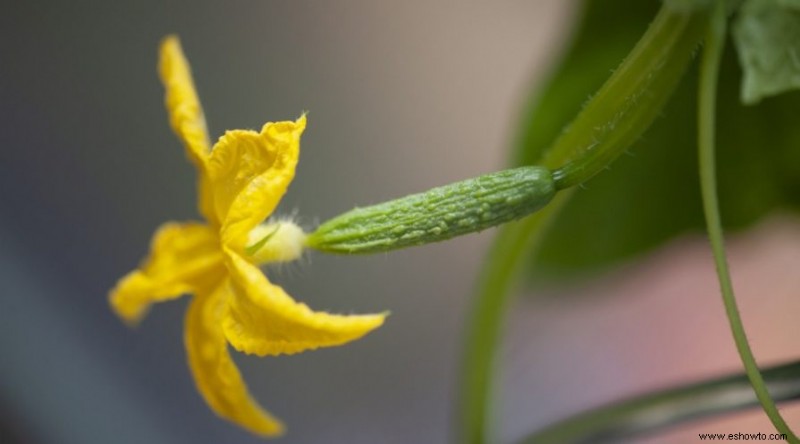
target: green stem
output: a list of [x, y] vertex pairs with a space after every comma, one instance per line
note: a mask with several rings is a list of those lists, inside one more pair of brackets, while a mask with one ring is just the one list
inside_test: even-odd
[[660, 113], [683, 74], [702, 35], [708, 15], [703, 11], [692, 14], [670, 11], [665, 7], [656, 17], [648, 30], [623, 63], [586, 106], [580, 115], [569, 127], [557, 144], [570, 148], [563, 150], [552, 149], [543, 164], [551, 168], [560, 167], [552, 173], [558, 189], [563, 189], [585, 182], [598, 173], [606, 169], [615, 159], [632, 145]]
[[[589, 163], [574, 162], [560, 170], [560, 178], [556, 178], [556, 186], [562, 189], [591, 177], [594, 173], [594, 167], [603, 163], [603, 168], [641, 136], [664, 105], [687, 67], [706, 26], [707, 13], [682, 13], [663, 8], [621, 66], [584, 108], [541, 160], [549, 168], [560, 166], [570, 159], [590, 159]], [[535, 245], [572, 193], [560, 192], [544, 210], [517, 223], [504, 226], [499, 233], [489, 254], [481, 276], [471, 316], [468, 320], [460, 390], [457, 443], [483, 444], [491, 435], [489, 430], [495, 362], [506, 306], [510, 297], [513, 284], [524, 259], [530, 256]]]
[[727, 264], [716, 187], [715, 154], [715, 119], [717, 82], [721, 57], [723, 52], [726, 28], [726, 20], [724, 2], [719, 1], [708, 30], [701, 64], [698, 103], [698, 140], [700, 173], [703, 204], [708, 234], [714, 258], [723, 300], [733, 337], [739, 354], [755, 393], [765, 412], [778, 431], [787, 435], [789, 442], [798, 443], [798, 439], [789, 428], [777, 409], [766, 387], [747, 339], [737, 305]]
[[[670, 426], [758, 406], [759, 402], [754, 395], [746, 374], [740, 374], [658, 392], [603, 406], [571, 417], [532, 434], [519, 442], [526, 444], [572, 443], [626, 442], [635, 436], [653, 432]], [[779, 401], [800, 400], [800, 361], [790, 363], [765, 370], [764, 376]]]
[[457, 443], [483, 443], [488, 434], [488, 415], [491, 410], [491, 388], [495, 371], [496, 348], [499, 342], [506, 304], [512, 291], [512, 286], [525, 257], [530, 253], [531, 248], [542, 240], [542, 235], [572, 194], [572, 190], [559, 193], [547, 207], [525, 220], [505, 225], [497, 235], [486, 261], [484, 270], [478, 285], [478, 297], [475, 302], [465, 338], [467, 349], [463, 357], [460, 396], [460, 434]]

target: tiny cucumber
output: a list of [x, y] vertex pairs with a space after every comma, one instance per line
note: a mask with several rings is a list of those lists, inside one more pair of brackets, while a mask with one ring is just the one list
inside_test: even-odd
[[329, 253], [358, 254], [382, 252], [446, 240], [456, 236], [476, 232], [526, 216], [543, 207], [553, 198], [556, 189], [551, 172], [547, 168], [538, 166], [526, 166], [484, 175], [365, 208], [357, 208], [325, 222], [307, 238], [307, 246]]

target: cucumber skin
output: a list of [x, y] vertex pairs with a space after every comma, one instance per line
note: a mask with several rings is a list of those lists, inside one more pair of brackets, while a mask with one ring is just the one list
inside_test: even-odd
[[329, 253], [362, 254], [381, 252], [446, 240], [453, 237], [479, 231], [529, 215], [547, 204], [555, 194], [556, 189], [551, 172], [547, 168], [538, 166], [528, 166], [487, 174], [372, 206], [354, 209], [325, 222], [307, 238], [307, 246]]

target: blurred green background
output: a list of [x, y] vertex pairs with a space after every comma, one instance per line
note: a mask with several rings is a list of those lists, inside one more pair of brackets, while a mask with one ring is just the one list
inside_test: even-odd
[[[0, 409], [3, 443], [244, 443], [261, 441], [214, 417], [196, 391], [186, 366], [182, 335], [186, 299], [158, 305], [138, 329], [127, 329], [109, 310], [105, 296], [114, 283], [145, 256], [152, 231], [164, 221], [197, 219], [193, 171], [168, 125], [156, 69], [158, 41], [167, 33], [179, 33], [193, 70], [213, 138], [234, 128], [259, 128], [265, 121], [294, 119], [305, 109], [310, 112], [297, 175], [277, 214], [294, 214], [308, 227], [355, 206], [369, 204], [503, 168], [529, 90], [550, 70], [570, 30], [575, 4], [558, 0], [490, 2], [411, 2], [378, 4], [352, 0], [334, 3], [305, 1], [163, 2], [39, 1], [5, 2], [0, 17], [0, 280]], [[448, 438], [465, 313], [490, 232], [385, 255], [349, 258], [310, 253], [302, 262], [266, 270], [270, 278], [316, 309], [343, 312], [393, 312], [386, 325], [368, 337], [344, 347], [279, 358], [235, 357], [255, 397], [290, 427], [284, 443], [439, 443]], [[710, 258], [700, 237], [687, 237], [643, 261], [574, 288], [543, 291], [551, 297], [521, 300], [514, 308], [505, 355], [502, 437], [511, 439], [581, 409], [628, 394], [739, 368], [718, 298]], [[758, 357], [773, 362], [793, 355], [790, 339], [798, 337], [795, 264], [800, 260], [800, 230], [783, 219], [773, 219], [749, 236], [734, 240], [731, 260]], [[755, 411], [731, 419], [724, 431], [770, 430]], [[684, 442], [693, 432], [685, 430], [655, 438], [653, 442]]]

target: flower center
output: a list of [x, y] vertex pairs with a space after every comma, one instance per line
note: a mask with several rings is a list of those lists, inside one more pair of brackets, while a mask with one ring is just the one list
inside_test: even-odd
[[305, 245], [306, 234], [300, 227], [290, 220], [263, 223], [254, 228], [249, 234], [246, 252], [255, 262], [261, 264], [273, 262], [286, 262], [296, 260], [301, 256]]

